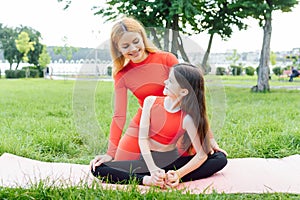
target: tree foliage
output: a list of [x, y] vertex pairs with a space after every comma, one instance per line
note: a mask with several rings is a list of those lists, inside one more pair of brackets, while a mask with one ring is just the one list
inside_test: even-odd
[[64, 46], [62, 47], [55, 47], [54, 49], [54, 53], [57, 55], [61, 55], [65, 58], [63, 59], [70, 61], [72, 59], [73, 55], [73, 53], [78, 51], [78, 48], [73, 47], [68, 44], [68, 39], [65, 35], [62, 40], [64, 42]]
[[35, 67], [36, 65], [39, 71], [40, 69], [41, 71], [39, 62], [38, 62], [40, 54], [42, 53], [43, 46], [44, 45], [40, 43], [41, 35], [42, 34], [38, 31], [30, 27], [24, 26], [20, 26], [22, 27], [17, 27], [18, 32], [20, 32], [24, 31], [28, 33], [31, 42], [34, 42], [34, 51], [30, 51], [28, 54], [28, 58], [29, 58], [28, 62], [29, 64], [33, 64]]
[[237, 49], [233, 49], [232, 55], [226, 57], [226, 61], [227, 60], [231, 61], [231, 65], [235, 66], [237, 61], [239, 60], [241, 56], [240, 55], [239, 53], [238, 55]]
[[29, 57], [28, 59], [27, 55], [29, 52], [34, 50], [34, 46], [35, 42], [30, 41], [29, 34], [23, 31], [18, 35], [18, 39], [15, 40], [16, 46], [19, 52], [23, 54], [23, 56], [22, 58], [24, 62], [28, 62], [29, 61]]
[[42, 53], [40, 54], [39, 59], [40, 60], [38, 60], [41, 67], [44, 68], [49, 64], [50, 64], [51, 58], [49, 55], [48, 51], [47, 53], [47, 49], [46, 45], [43, 45]]
[[234, 26], [238, 28], [239, 30], [246, 29], [247, 25], [242, 20], [248, 16], [240, 10], [239, 5], [235, 1], [221, 0], [205, 0], [205, 4], [202, 8], [201, 17], [201, 21], [199, 30], [203, 32], [207, 31], [210, 36], [210, 38], [208, 42], [208, 46], [202, 62], [203, 67], [208, 70], [207, 62], [209, 57], [210, 51], [212, 44], [213, 38], [215, 34], [219, 35], [224, 41], [230, 38], [232, 34]]
[[0, 46], [2, 50], [3, 48], [3, 53], [4, 59], [8, 61], [10, 65], [10, 71], [13, 63], [17, 63], [17, 67], [20, 62], [21, 62], [23, 55], [17, 49], [15, 43], [15, 39], [17, 38], [18, 34], [14, 29], [4, 26], [1, 23], [0, 30]]
[[[141, 21], [146, 28], [147, 32], [151, 34], [155, 43], [158, 47], [167, 51], [170, 51], [176, 55], [180, 53], [182, 58], [186, 61], [189, 61], [188, 57], [185, 52], [183, 46], [182, 39], [179, 33], [180, 32], [188, 34], [192, 34], [200, 30], [196, 27], [198, 22], [197, 17], [200, 13], [200, 9], [203, 5], [203, 1], [193, 1], [179, 0], [175, 1], [167, 0], [156, 0], [148, 1], [144, 0], [140, 1], [134, 0], [108, 0], [104, 6], [96, 7], [93, 9], [97, 10], [94, 14], [103, 16], [108, 22], [119, 18], [123, 15], [128, 16], [132, 16]], [[171, 34], [171, 40], [169, 39]]]
[[[201, 0], [197, 1], [187, 0], [177, 0], [175, 1], [169, 0], [108, 0], [105, 4], [94, 8], [96, 15], [100, 15], [108, 21], [111, 21], [119, 18], [123, 15], [128, 16], [133, 16], [144, 24], [148, 32], [152, 35], [155, 45], [164, 50], [170, 51], [176, 55], [180, 54], [184, 61], [190, 61], [183, 47], [183, 42], [180, 33], [188, 35], [201, 33], [202, 32], [207, 31], [211, 36], [207, 50], [202, 63], [205, 68], [207, 62], [214, 34], [220, 35], [222, 39], [228, 39], [232, 33], [232, 28], [235, 24], [240, 29], [246, 28], [246, 25], [241, 21], [245, 17], [243, 14], [235, 3], [235, 1], [221, 0]], [[66, 7], [70, 6], [71, 1], [57, 0], [60, 2], [65, 2]]]

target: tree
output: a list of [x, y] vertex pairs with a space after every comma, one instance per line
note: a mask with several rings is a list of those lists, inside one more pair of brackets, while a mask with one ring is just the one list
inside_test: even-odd
[[22, 31], [18, 36], [18, 39], [15, 40], [16, 46], [19, 52], [23, 54], [22, 60], [25, 62], [27, 62], [29, 61], [29, 57], [28, 59], [27, 55], [29, 52], [34, 50], [34, 46], [35, 42], [31, 42], [29, 36], [27, 32]]
[[43, 45], [42, 53], [40, 55], [38, 61], [39, 61], [39, 65], [43, 68], [45, 68], [49, 63], [50, 65], [51, 58], [48, 53], [47, 50], [47, 49], [46, 45]]
[[65, 35], [62, 40], [64, 42], [64, 46], [62, 47], [58, 47], [54, 48], [54, 53], [57, 55], [62, 55], [65, 59], [66, 60], [70, 61], [72, 59], [73, 55], [73, 53], [78, 51], [78, 48], [73, 47], [68, 45], [68, 39]]
[[269, 72], [270, 52], [270, 48], [272, 29], [272, 12], [276, 10], [280, 10], [283, 12], [290, 12], [291, 10], [298, 2], [297, 0], [284, 0], [286, 1], [278, 0], [238, 0], [241, 10], [246, 13], [246, 15], [250, 16], [258, 20], [259, 26], [263, 28], [263, 42], [260, 57], [258, 75], [257, 86], [255, 86], [257, 92], [263, 92], [270, 91], [269, 80]]
[[238, 75], [238, 69], [242, 67], [238, 67], [236, 64], [236, 62], [240, 59], [240, 55], [238, 54], [236, 49], [234, 49], [231, 56], [226, 57], [226, 61], [227, 60], [231, 61], [231, 65], [228, 68], [229, 71], [232, 71], [232, 75]]
[[231, 65], [236, 65], [236, 62], [240, 59], [240, 55], [238, 54], [236, 49], [234, 49], [231, 56], [226, 57], [226, 61], [227, 60], [231, 61]]
[[[26, 40], [33, 45], [34, 50], [27, 52], [27, 57], [26, 59], [29, 64], [34, 64], [39, 69], [38, 59], [40, 54], [42, 50], [42, 45], [39, 41], [40, 37], [41, 39], [41, 34], [37, 31], [29, 27], [23, 26], [14, 28], [4, 27], [0, 26], [0, 46], [2, 50], [3, 48], [4, 59], [8, 61], [10, 64], [10, 71], [13, 63], [16, 63], [16, 70], [18, 67], [20, 62], [22, 61], [24, 54], [23, 49], [21, 53], [17, 48], [16, 44], [16, 40], [20, 42], [20, 44], [19, 48], [23, 48], [21, 43], [23, 43], [21, 41], [25, 42], [24, 45], [26, 44]], [[24, 37], [24, 38], [25, 40], [18, 38], [18, 36], [23, 32], [26, 32], [29, 37], [29, 42], [27, 36], [20, 36], [20, 37]]]
[[32, 64], [37, 67], [37, 68], [41, 73], [41, 68], [39, 64], [39, 57], [42, 52], [43, 46], [44, 45], [40, 43], [41, 35], [42, 34], [38, 31], [30, 27], [24, 26], [20, 26], [22, 27], [17, 27], [17, 31], [20, 32], [24, 31], [24, 32], [28, 33], [30, 39], [31, 40], [29, 41], [34, 43], [34, 49], [33, 51], [29, 51], [28, 56], [29, 60], [28, 61], [29, 64]]
[[21, 61], [23, 56], [22, 53], [20, 53], [16, 47], [15, 42], [16, 37], [17, 39], [18, 34], [16, 30], [5, 26], [6, 27], [2, 27], [1, 25], [0, 34], [0, 46], [2, 50], [3, 48], [3, 53], [4, 59], [8, 61], [10, 65], [10, 70], [12, 69], [12, 65], [13, 63], [17, 63], [17, 67]]
[[210, 71], [207, 64], [214, 35], [217, 34], [224, 40], [226, 40], [231, 37], [233, 31], [231, 26], [237, 26], [239, 30], [246, 29], [247, 25], [242, 22], [242, 18], [248, 17], [244, 13], [240, 11], [239, 5], [233, 1], [223, 0], [206, 0], [205, 5], [201, 9], [203, 10], [201, 18], [201, 26], [200, 31], [207, 31], [210, 36], [207, 48], [202, 62], [202, 66], [207, 72]]

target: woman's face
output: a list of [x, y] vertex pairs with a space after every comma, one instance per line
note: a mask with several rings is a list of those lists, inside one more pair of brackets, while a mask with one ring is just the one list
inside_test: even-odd
[[146, 52], [145, 51], [145, 47], [142, 36], [139, 33], [135, 32], [125, 32], [117, 44], [119, 50], [125, 58], [130, 59], [132, 62], [137, 63], [138, 63], [144, 60], [147, 56]]

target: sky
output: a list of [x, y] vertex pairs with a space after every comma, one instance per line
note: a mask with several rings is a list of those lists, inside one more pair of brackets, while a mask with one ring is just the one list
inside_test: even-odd
[[[98, 15], [94, 15], [93, 6], [99, 5], [100, 0], [72, 0], [72, 4], [67, 10], [63, 10], [64, 4], [56, 2], [58, 0], [0, 0], [0, 22], [9, 27], [24, 26], [28, 26], [38, 31], [42, 34], [42, 38], [41, 43], [51, 46], [55, 46], [64, 45], [63, 38], [67, 36], [67, 43], [72, 46], [79, 47], [86, 47], [93, 48], [101, 46], [104, 42], [109, 40], [109, 36], [112, 23], [106, 22]], [[283, 13], [279, 11], [273, 12], [271, 47], [271, 51], [289, 51], [295, 48], [300, 48], [300, 5], [298, 5], [289, 13]], [[249, 19], [247, 22], [249, 29], [240, 31], [235, 28], [232, 37], [226, 41], [222, 41], [218, 34], [214, 38], [211, 51], [212, 53], [225, 52], [228, 50], [235, 49], [239, 52], [256, 51], [260, 51], [262, 45], [263, 31], [258, 25], [258, 21]], [[206, 49], [209, 37], [205, 32], [197, 35], [189, 36], [189, 38], [197, 43], [201, 48]]]

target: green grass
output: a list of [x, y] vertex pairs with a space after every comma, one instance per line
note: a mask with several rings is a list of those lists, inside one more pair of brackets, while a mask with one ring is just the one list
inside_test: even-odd
[[[107, 147], [107, 140], [113, 109], [113, 86], [111, 82], [79, 81], [55, 81], [39, 79], [30, 79], [10, 80], [0, 79], [0, 155], [6, 152], [42, 161], [61, 162], [68, 162], [86, 164], [97, 154], [105, 151]], [[300, 143], [299, 126], [294, 126], [299, 124], [300, 109], [294, 107], [299, 104], [299, 90], [272, 89], [270, 93], [251, 93], [250, 88], [234, 87], [227, 85], [236, 84], [241, 85], [245, 84], [256, 85], [256, 80], [252, 77], [224, 77], [219, 78], [224, 85], [219, 91], [224, 93], [225, 103], [219, 105], [225, 113], [212, 113], [215, 106], [214, 95], [208, 97], [209, 114], [211, 118], [216, 117], [219, 121], [213, 129], [219, 145], [229, 153], [229, 158], [251, 157], [274, 158], [279, 158], [300, 153]], [[263, 198], [270, 199], [297, 199], [300, 195], [282, 194], [238, 194], [234, 195], [224, 194], [199, 195], [183, 194], [177, 191], [169, 192], [150, 192], [146, 194], [141, 194], [133, 188], [131, 192], [85, 188], [66, 188], [44, 187], [42, 184], [28, 189], [14, 188], [0, 188], [0, 199], [47, 199], [51, 198], [58, 199], [92, 199], [96, 197], [100, 199], [165, 199], [169, 198], [192, 199], [259, 199]], [[133, 116], [137, 108], [137, 103], [134, 97], [130, 95], [128, 119]], [[291, 83], [273, 79], [269, 85], [300, 85], [299, 81]], [[209, 87], [208, 95], [212, 94], [213, 87]]]
[[159, 189], [155, 188], [150, 189], [147, 193], [141, 193], [134, 185], [124, 190], [105, 190], [99, 186], [93, 188], [81, 186], [83, 187], [80, 189], [76, 187], [59, 188], [57, 187], [44, 187], [42, 183], [38, 185], [28, 189], [16, 188], [0, 188], [0, 199], [12, 199], [17, 200], [22, 199], [57, 199], [66, 200], [70, 199], [74, 200], [91, 199], [105, 199], [103, 200], [112, 199], [120, 200], [127, 199], [133, 200], [138, 199], [173, 199], [196, 200], [200, 199], [209, 200], [213, 200], [217, 199], [224, 200], [235, 200], [237, 199], [242, 200], [265, 199], [273, 200], [282, 199], [289, 199], [293, 200], [299, 199], [299, 195], [291, 194], [276, 193], [264, 194], [221, 194], [213, 193], [208, 195], [202, 194], [182, 194], [178, 191], [172, 190], [164, 192], [159, 191]]

